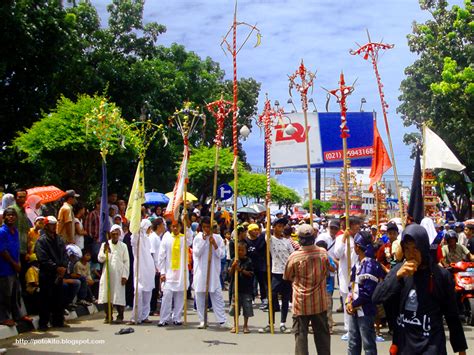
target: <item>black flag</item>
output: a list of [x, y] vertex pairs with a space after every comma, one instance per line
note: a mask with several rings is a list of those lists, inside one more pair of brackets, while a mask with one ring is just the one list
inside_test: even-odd
[[421, 182], [422, 178], [422, 175], [420, 163], [420, 149], [417, 149], [412, 183], [409, 202], [408, 211], [408, 215], [413, 218], [414, 222], [419, 224], [424, 217], [424, 206], [422, 188]]

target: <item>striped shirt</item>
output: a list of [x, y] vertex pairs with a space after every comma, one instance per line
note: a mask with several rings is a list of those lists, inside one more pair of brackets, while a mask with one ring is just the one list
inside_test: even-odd
[[293, 292], [293, 314], [297, 316], [318, 314], [328, 310], [328, 302], [326, 290], [326, 278], [329, 272], [329, 262], [326, 250], [313, 245], [314, 246], [302, 246], [299, 250], [292, 253], [288, 260], [283, 278], [292, 282]]

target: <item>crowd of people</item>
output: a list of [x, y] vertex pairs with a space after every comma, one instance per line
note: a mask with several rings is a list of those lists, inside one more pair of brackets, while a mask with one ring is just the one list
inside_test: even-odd
[[[53, 204], [42, 205], [37, 195], [28, 196], [26, 190], [19, 189], [3, 196], [0, 217], [0, 324], [14, 327], [19, 320], [31, 321], [30, 315], [39, 314], [39, 330], [46, 330], [50, 327], [68, 327], [63, 317], [80, 305], [105, 304], [105, 322], [123, 323], [126, 308], [132, 310], [128, 324], [152, 323], [151, 316], [159, 316], [158, 327], [179, 326], [183, 324], [184, 293], [193, 301], [202, 329], [206, 327], [206, 307], [211, 309], [218, 327], [245, 334], [251, 331], [249, 324], [255, 310], [268, 312], [268, 323], [259, 329], [260, 333], [278, 332], [294, 334], [296, 354], [308, 354], [308, 334], [313, 334], [317, 352], [322, 355], [331, 353], [330, 335], [334, 332], [333, 309], [334, 288], [338, 285], [340, 298], [339, 311], [344, 313], [344, 333], [341, 339], [348, 341], [348, 354], [377, 354], [377, 341], [385, 341], [380, 329], [385, 323], [392, 339], [391, 354], [446, 354], [446, 345], [443, 318], [448, 327], [453, 351], [465, 354], [467, 345], [462, 326], [462, 307], [456, 294], [452, 275], [447, 269], [452, 263], [474, 259], [474, 226], [473, 222], [437, 225], [427, 216], [420, 225], [412, 223], [404, 227], [397, 219], [370, 227], [357, 217], [336, 219], [318, 219], [319, 223], [289, 220], [281, 211], [272, 217], [270, 233], [266, 233], [265, 214], [255, 216], [241, 215], [235, 231], [228, 211], [218, 208], [212, 226], [209, 208], [200, 204], [188, 205], [180, 220], [165, 219], [161, 206], [143, 206], [139, 233], [130, 233], [126, 215], [126, 202], [113, 193], [107, 198], [111, 229], [108, 241], [100, 241], [100, 198], [89, 211], [79, 200], [74, 190], [68, 190], [57, 213]], [[242, 329], [230, 318], [234, 316], [237, 303], [244, 320]], [[270, 251], [271, 290], [267, 281], [267, 243]], [[279, 325], [275, 327], [276, 312], [280, 312]], [[234, 279], [238, 276], [238, 293], [234, 288]], [[230, 295], [227, 304], [224, 296], [225, 290]], [[291, 310], [292, 322], [288, 324], [288, 315]]]

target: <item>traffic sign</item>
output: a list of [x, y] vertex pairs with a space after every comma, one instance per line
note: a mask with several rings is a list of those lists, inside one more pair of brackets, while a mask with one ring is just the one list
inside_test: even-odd
[[233, 190], [230, 185], [229, 185], [225, 183], [220, 185], [219, 185], [217, 189], [217, 197], [221, 200], [225, 200], [230, 199], [233, 195]]

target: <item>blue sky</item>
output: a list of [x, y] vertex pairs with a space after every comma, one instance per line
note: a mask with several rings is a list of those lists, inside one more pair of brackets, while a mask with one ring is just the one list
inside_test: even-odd
[[[400, 83], [404, 78], [404, 69], [417, 58], [408, 49], [406, 35], [411, 33], [413, 21], [422, 22], [429, 18], [429, 13], [421, 10], [417, 0], [338, 0], [240, 0], [238, 4], [238, 21], [257, 24], [262, 34], [262, 45], [253, 49], [253, 39], [240, 53], [238, 59], [238, 77], [254, 77], [262, 84], [258, 107], [263, 108], [264, 96], [267, 92], [271, 100], [278, 99], [286, 109], [291, 109], [286, 102], [288, 98], [288, 75], [296, 70], [302, 58], [309, 69], [317, 72], [313, 96], [319, 111], [325, 110], [326, 95], [321, 86], [331, 89], [337, 87], [340, 70], [344, 71], [348, 83], [358, 78], [356, 89], [348, 101], [349, 110], [359, 111], [361, 97], [366, 99], [365, 111], [377, 111], [379, 129], [388, 149], [375, 77], [370, 63], [359, 57], [349, 55], [349, 50], [357, 47], [355, 42], [363, 44], [367, 41], [366, 28], [370, 31], [372, 39], [394, 44], [395, 48], [380, 54], [379, 69], [384, 85], [385, 95], [389, 106], [388, 115], [398, 171], [401, 179], [406, 185], [410, 185], [413, 163], [409, 157], [411, 149], [403, 144], [403, 135], [416, 129], [404, 127], [400, 118], [396, 113]], [[203, 0], [149, 0], [145, 3], [144, 22], [156, 21], [167, 26], [167, 32], [159, 37], [158, 44], [168, 45], [175, 42], [183, 45], [203, 58], [208, 56], [219, 63], [226, 73], [226, 78], [232, 78], [232, 59], [221, 51], [220, 42], [232, 23], [234, 2], [230, 0], [221, 1]], [[252, 133], [244, 145], [249, 163], [255, 166], [263, 167], [263, 136], [255, 126]], [[279, 181], [302, 192], [302, 188], [307, 186], [306, 174], [296, 173], [284, 173], [278, 177]], [[104, 22], [108, 0], [93, 0]], [[338, 107], [332, 99], [329, 111], [337, 111]], [[328, 171], [327, 175], [338, 174], [338, 171]], [[458, 4], [462, 1], [449, 1]], [[387, 175], [393, 174], [391, 169]]]

